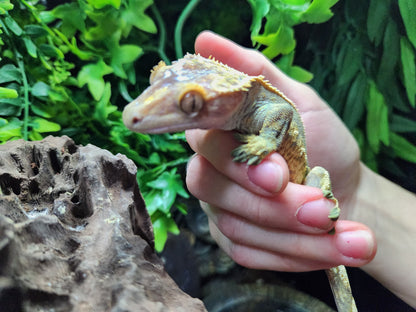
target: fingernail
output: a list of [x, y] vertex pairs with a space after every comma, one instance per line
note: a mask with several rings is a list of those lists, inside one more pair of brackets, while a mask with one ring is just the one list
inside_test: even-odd
[[325, 230], [330, 230], [333, 226], [333, 222], [328, 217], [329, 213], [335, 204], [331, 201], [326, 199], [320, 199], [313, 201], [304, 203], [297, 211], [296, 214], [297, 220], [301, 223], [308, 226]]
[[282, 187], [283, 181], [283, 171], [280, 165], [270, 160], [266, 160], [256, 166], [249, 166], [248, 171], [248, 177], [251, 182], [257, 185], [267, 191], [273, 193], [279, 192]]
[[358, 259], [368, 259], [373, 253], [374, 245], [372, 235], [368, 231], [359, 230], [355, 231], [348, 231], [337, 234], [336, 245], [338, 250], [345, 256]]

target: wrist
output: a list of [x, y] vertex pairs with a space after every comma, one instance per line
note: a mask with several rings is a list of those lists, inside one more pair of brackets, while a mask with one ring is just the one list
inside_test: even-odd
[[387, 288], [410, 305], [416, 306], [416, 295], [414, 291], [416, 287], [416, 274], [412, 269], [416, 256], [416, 251], [414, 247], [414, 241], [416, 237], [416, 228], [413, 223], [416, 218], [416, 212], [414, 208], [416, 201], [416, 196], [374, 172], [361, 163], [360, 168], [360, 176], [356, 191], [349, 204], [347, 214], [348, 219], [365, 224], [374, 232], [377, 242], [377, 253], [373, 261], [361, 268], [375, 278]]

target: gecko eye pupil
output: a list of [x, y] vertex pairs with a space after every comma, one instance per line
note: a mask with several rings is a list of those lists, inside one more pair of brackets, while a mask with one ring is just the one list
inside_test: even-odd
[[204, 103], [204, 100], [201, 94], [195, 91], [190, 91], [183, 96], [180, 101], [180, 106], [181, 110], [187, 114], [192, 116], [197, 115], [202, 108]]

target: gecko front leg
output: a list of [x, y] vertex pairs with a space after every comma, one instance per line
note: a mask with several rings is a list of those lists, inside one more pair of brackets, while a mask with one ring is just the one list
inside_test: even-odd
[[236, 138], [242, 143], [239, 147], [232, 151], [233, 160], [237, 162], [247, 162], [248, 165], [257, 165], [268, 155], [273, 152], [279, 150], [291, 125], [294, 109], [289, 103], [282, 103], [278, 104], [266, 104], [265, 106], [259, 107], [255, 113], [253, 120], [263, 120], [259, 127], [258, 134], [251, 134], [237, 133]]

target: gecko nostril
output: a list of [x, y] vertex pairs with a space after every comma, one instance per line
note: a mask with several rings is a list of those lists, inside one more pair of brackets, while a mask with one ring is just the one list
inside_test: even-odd
[[135, 124], [141, 121], [141, 119], [137, 117], [135, 117], [132, 119], [132, 123]]

